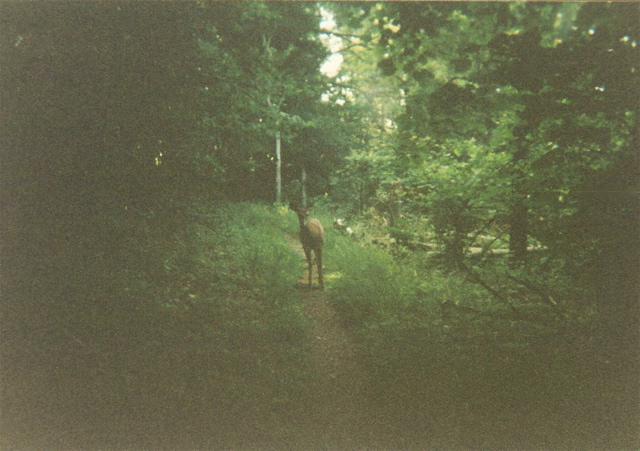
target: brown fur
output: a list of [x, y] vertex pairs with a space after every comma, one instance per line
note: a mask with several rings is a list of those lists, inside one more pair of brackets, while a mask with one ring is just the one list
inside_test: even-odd
[[312, 287], [312, 275], [313, 263], [311, 253], [313, 251], [315, 255], [315, 259], [318, 273], [318, 280], [320, 288], [324, 288], [322, 261], [322, 252], [324, 241], [324, 229], [320, 221], [316, 219], [308, 219], [308, 208], [298, 208], [290, 207], [297, 213], [300, 227], [300, 238], [308, 265], [308, 279], [309, 287]]

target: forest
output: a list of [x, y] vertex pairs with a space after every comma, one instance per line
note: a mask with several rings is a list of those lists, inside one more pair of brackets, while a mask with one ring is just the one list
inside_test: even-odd
[[[20, 450], [354, 449], [633, 450], [640, 448], [638, 299], [639, 207], [640, 5], [632, 2], [143, 2], [0, 1], [0, 228], [0, 448]], [[325, 227], [322, 250], [323, 288], [315, 274], [309, 287], [296, 212], [303, 206]]]

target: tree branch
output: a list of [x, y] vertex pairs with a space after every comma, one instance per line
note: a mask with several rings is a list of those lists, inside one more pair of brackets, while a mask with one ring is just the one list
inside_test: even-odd
[[540, 296], [546, 303], [550, 305], [553, 310], [559, 315], [568, 320], [568, 316], [566, 313], [557, 303], [551, 295], [541, 288], [537, 286], [530, 281], [526, 279], [519, 279], [514, 276], [510, 274], [506, 274], [508, 278], [524, 286]]
[[361, 36], [350, 34], [343, 33], [332, 31], [325, 30], [321, 30], [320, 33], [321, 34], [339, 37], [342, 38], [347, 38], [352, 39], [354, 38], [359, 39], [363, 39], [363, 37]]

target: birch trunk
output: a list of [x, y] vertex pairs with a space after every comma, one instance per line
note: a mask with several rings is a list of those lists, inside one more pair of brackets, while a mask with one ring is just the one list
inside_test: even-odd
[[282, 190], [281, 169], [281, 139], [280, 132], [276, 132], [276, 203], [282, 203]]
[[306, 170], [303, 166], [301, 173], [302, 194], [302, 203], [303, 207], [307, 207], [306, 183], [306, 179], [307, 177]]

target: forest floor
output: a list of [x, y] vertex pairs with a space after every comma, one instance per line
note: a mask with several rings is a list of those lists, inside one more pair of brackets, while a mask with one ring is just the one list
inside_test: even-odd
[[[108, 331], [114, 325], [122, 326], [111, 335], [88, 326], [97, 320], [82, 312], [76, 317], [57, 304], [41, 302], [34, 307], [21, 299], [4, 308], [4, 318], [14, 317], [2, 331], [0, 396], [3, 410], [0, 420], [0, 448], [34, 450], [128, 449], [329, 450], [517, 449], [616, 450], [638, 449], [636, 348], [630, 349], [625, 359], [601, 356], [600, 348], [571, 334], [550, 343], [533, 343], [521, 356], [495, 340], [486, 344], [462, 342], [463, 356], [445, 352], [451, 347], [422, 340], [415, 354], [402, 355], [402, 344], [388, 343], [382, 352], [374, 351], [340, 314], [331, 289], [308, 288], [308, 275], [300, 243], [296, 236], [288, 236], [288, 244], [300, 257], [298, 292], [309, 335], [293, 345], [306, 351], [300, 366], [301, 387], [283, 379], [283, 401], [267, 403], [270, 386], [250, 388], [236, 399], [222, 388], [217, 405], [209, 401], [219, 394], [209, 379], [180, 387], [182, 380], [197, 381], [197, 371], [208, 369], [207, 362], [181, 360], [183, 354], [198, 357], [191, 342], [181, 340], [184, 329], [198, 325], [177, 322], [176, 344], [137, 332], [138, 325], [144, 323], [134, 309], [126, 309], [112, 321], [101, 323]], [[256, 343], [256, 349], [270, 349], [281, 336], [268, 335], [268, 342]], [[49, 299], [43, 288], [32, 288], [32, 299]], [[168, 347], [154, 352], [147, 343], [160, 343]], [[139, 348], [142, 364], [128, 357]], [[182, 364], [191, 371], [186, 374], [172, 368]], [[105, 335], [114, 342], [101, 344]], [[127, 386], [119, 381], [128, 374]], [[397, 353], [400, 358], [389, 361]]]
[[[310, 389], [312, 402], [304, 409], [306, 418], [298, 420], [295, 428], [299, 436], [290, 438], [289, 443], [297, 443], [308, 449], [333, 449], [338, 450], [361, 449], [386, 449], [390, 446], [396, 447], [405, 445], [400, 437], [400, 443], [390, 435], [375, 413], [374, 405], [368, 397], [366, 387], [366, 373], [362, 363], [361, 346], [349, 332], [332, 305], [330, 290], [320, 290], [317, 281], [317, 273], [314, 266], [313, 287], [308, 287], [308, 268], [302, 273], [298, 283], [300, 293], [302, 312], [309, 321], [312, 347], [311, 349], [314, 375]], [[297, 238], [288, 236], [289, 246], [298, 253], [306, 264], [306, 260], [301, 246]]]
[[[366, 403], [363, 394], [363, 370], [359, 362], [358, 346], [342, 324], [331, 304], [330, 291], [318, 289], [316, 272], [313, 287], [308, 288], [308, 269], [305, 269], [298, 282], [302, 304], [302, 310], [310, 324], [314, 378], [312, 390], [312, 405], [309, 409], [310, 418], [305, 419], [311, 427], [309, 439], [316, 445], [330, 448], [353, 449], [362, 444], [361, 437], [368, 425], [362, 418]], [[288, 237], [289, 244], [304, 260], [304, 253], [297, 238]]]
[[[298, 253], [305, 266], [298, 282], [302, 311], [309, 322], [313, 375], [308, 388], [309, 398], [292, 417], [285, 430], [271, 431], [274, 449], [376, 450], [399, 449], [553, 449], [553, 443], [562, 443], [564, 449], [580, 449], [586, 443], [592, 445], [592, 449], [627, 449], [628, 433], [616, 434], [615, 429], [602, 423], [601, 415], [616, 412], [625, 421], [624, 405], [617, 390], [600, 389], [606, 385], [607, 374], [617, 373], [613, 368], [601, 369], [594, 375], [582, 368], [584, 360], [577, 351], [565, 368], [575, 368], [584, 388], [580, 389], [558, 377], [557, 384], [536, 382], [536, 371], [553, 371], [545, 369], [543, 352], [540, 361], [500, 355], [500, 350], [488, 351], [492, 357], [479, 366], [484, 369], [479, 373], [458, 375], [454, 363], [439, 359], [437, 354], [424, 372], [416, 372], [410, 367], [394, 368], [390, 374], [380, 371], [366, 359], [367, 350], [337, 312], [332, 301], [331, 289], [319, 290], [315, 269], [313, 288], [308, 288], [308, 274], [303, 252], [297, 237], [287, 236], [289, 246]], [[634, 426], [618, 420], [618, 427], [625, 431], [633, 430]], [[622, 441], [610, 448], [604, 444], [609, 441], [606, 437]], [[629, 386], [622, 374], [623, 386]], [[572, 426], [585, 433], [573, 432]], [[415, 377], [402, 377], [407, 372]]]

